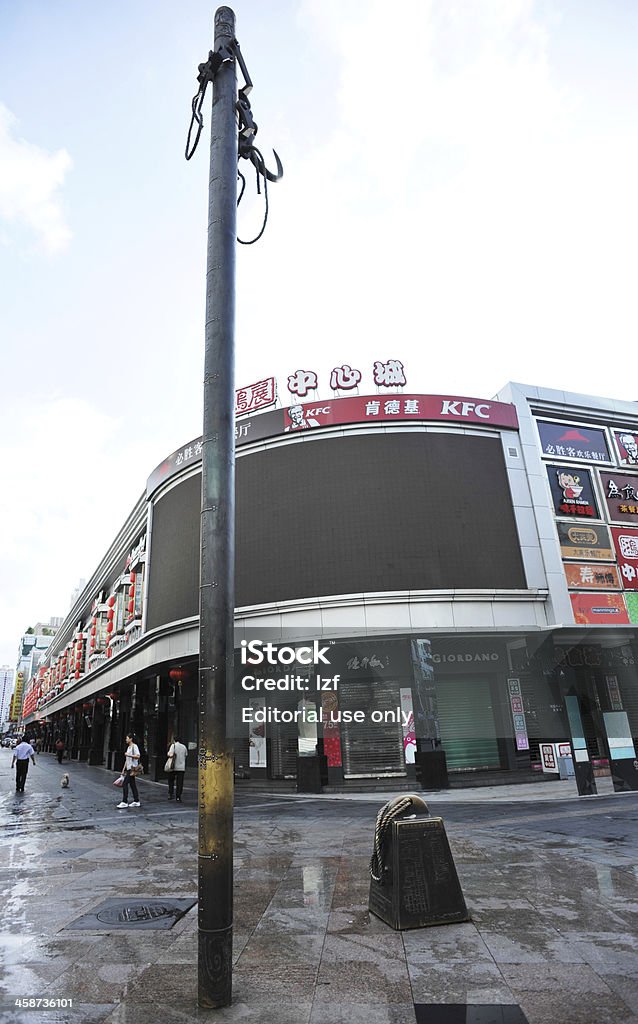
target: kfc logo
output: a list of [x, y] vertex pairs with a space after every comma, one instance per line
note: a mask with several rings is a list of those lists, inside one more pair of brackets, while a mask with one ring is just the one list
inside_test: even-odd
[[285, 432], [307, 429], [321, 425], [316, 418], [319, 415], [327, 415], [330, 411], [330, 406], [306, 409], [301, 405], [290, 406], [286, 413], [289, 423], [285, 427]]

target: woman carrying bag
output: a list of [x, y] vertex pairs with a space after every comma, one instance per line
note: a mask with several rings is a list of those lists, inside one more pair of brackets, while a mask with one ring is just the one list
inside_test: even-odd
[[172, 800], [175, 792], [177, 802], [181, 802], [183, 789], [187, 754], [187, 747], [175, 736], [169, 748], [165, 768], [168, 778], [168, 786], [169, 792], [168, 799]]
[[[140, 751], [131, 734], [126, 735], [127, 749], [125, 755], [125, 763], [123, 769], [124, 781], [122, 789], [122, 800], [117, 806], [118, 808], [137, 807], [141, 806], [134, 773], [138, 769], [140, 762]], [[133, 801], [129, 804], [128, 799], [129, 785], [133, 796]]]

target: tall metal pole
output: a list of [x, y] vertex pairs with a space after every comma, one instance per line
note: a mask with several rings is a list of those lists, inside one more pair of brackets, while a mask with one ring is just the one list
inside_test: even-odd
[[[214, 75], [211, 127], [205, 345], [200, 600], [199, 716], [199, 833], [198, 856], [199, 897], [198, 942], [198, 1005], [204, 1009], [230, 1005], [232, 993], [233, 824], [233, 748], [230, 724], [232, 712], [234, 591], [234, 340], [237, 167], [236, 90], [236, 61], [227, 58]], [[235, 18], [233, 10], [222, 6], [215, 12], [214, 51], [224, 53], [235, 37]]]

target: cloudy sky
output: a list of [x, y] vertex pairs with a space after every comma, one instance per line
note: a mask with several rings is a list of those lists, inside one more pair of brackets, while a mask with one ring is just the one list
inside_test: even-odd
[[[238, 250], [237, 386], [275, 373], [282, 384], [297, 367], [316, 369], [325, 394], [331, 367], [346, 362], [361, 369], [369, 386], [374, 359], [399, 358], [405, 364], [410, 391], [491, 397], [508, 379], [632, 400], [638, 396], [629, 353], [635, 350], [638, 145], [636, 134], [638, 5], [632, 0], [409, 0], [396, 5], [368, 0], [236, 0], [237, 33], [254, 85], [251, 100], [263, 152], [278, 149], [286, 177], [270, 190], [270, 219], [262, 242]], [[0, 0], [0, 339], [2, 355], [2, 466], [0, 552], [0, 663], [15, 664], [18, 638], [28, 625], [66, 612], [77, 580], [89, 576], [142, 490], [151, 470], [164, 456], [200, 433], [207, 191], [208, 131], [190, 164], [182, 155], [198, 64], [211, 46], [213, 6], [203, 0]], [[241, 205], [240, 232], [247, 238], [261, 226], [257, 197]]]

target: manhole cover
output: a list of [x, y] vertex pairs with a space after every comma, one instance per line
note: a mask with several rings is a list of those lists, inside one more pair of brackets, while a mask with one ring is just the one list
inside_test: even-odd
[[168, 897], [161, 899], [113, 899], [105, 900], [90, 912], [81, 916], [66, 927], [70, 930], [115, 930], [132, 928], [136, 930], [157, 929], [169, 929], [197, 903], [196, 898], [176, 898]]

